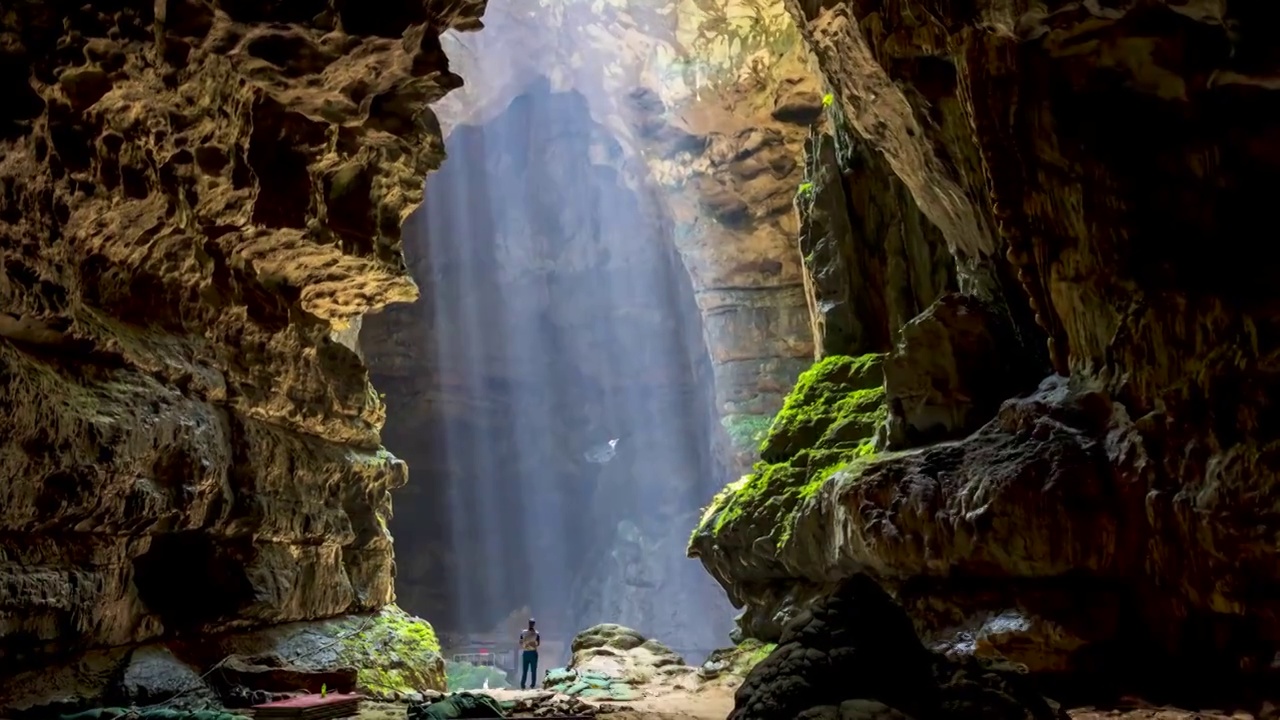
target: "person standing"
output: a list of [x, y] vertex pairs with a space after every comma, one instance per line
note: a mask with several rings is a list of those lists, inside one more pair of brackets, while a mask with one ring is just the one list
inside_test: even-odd
[[519, 642], [521, 650], [521, 674], [520, 687], [523, 691], [526, 687], [526, 677], [530, 680], [530, 687], [536, 689], [537, 683], [538, 649], [540, 645], [540, 635], [535, 628], [535, 620], [530, 617], [527, 629], [520, 633]]

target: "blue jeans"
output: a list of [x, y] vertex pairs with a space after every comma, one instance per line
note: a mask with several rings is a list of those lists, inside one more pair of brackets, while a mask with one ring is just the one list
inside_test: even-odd
[[526, 687], [526, 678], [528, 677], [531, 681], [531, 687], [537, 688], [537, 675], [538, 653], [536, 650], [526, 650], [522, 652], [522, 666], [520, 688], [523, 689]]

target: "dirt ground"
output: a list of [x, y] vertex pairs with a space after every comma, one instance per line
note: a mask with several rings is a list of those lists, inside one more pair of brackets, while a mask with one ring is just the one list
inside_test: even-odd
[[[714, 686], [695, 692], [680, 690], [654, 694], [649, 697], [618, 704], [628, 708], [602, 716], [608, 720], [724, 720], [733, 708], [733, 691], [732, 687]], [[357, 720], [406, 720], [405, 706], [400, 704], [366, 702]], [[487, 694], [504, 701], [537, 694], [537, 691], [495, 690]]]
[[[732, 709], [734, 686], [721, 684], [707, 686], [695, 691], [677, 689], [661, 692], [653, 692], [639, 700], [622, 703], [628, 709], [602, 716], [606, 720], [724, 720]], [[1143, 707], [1108, 710], [1098, 709], [1081, 709], [1070, 713], [1073, 720], [1261, 720], [1249, 713], [1190, 712], [1168, 708]], [[406, 716], [403, 705], [368, 703], [358, 720], [404, 720]], [[509, 700], [533, 694], [537, 691], [506, 690], [489, 692], [498, 700]]]

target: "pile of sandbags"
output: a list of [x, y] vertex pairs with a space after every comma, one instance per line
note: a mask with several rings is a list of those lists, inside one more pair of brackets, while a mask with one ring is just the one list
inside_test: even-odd
[[591, 698], [605, 700], [625, 701], [638, 699], [639, 694], [630, 683], [599, 671], [559, 668], [548, 671], [543, 686], [546, 690], [572, 697]]

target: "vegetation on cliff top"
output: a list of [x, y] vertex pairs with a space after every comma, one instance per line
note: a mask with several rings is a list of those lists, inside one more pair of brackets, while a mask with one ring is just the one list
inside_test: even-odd
[[732, 527], [749, 526], [756, 537], [771, 537], [777, 546], [788, 540], [799, 503], [811, 496], [840, 468], [874, 453], [876, 432], [886, 421], [881, 354], [857, 356], [829, 356], [801, 375], [759, 447], [761, 459], [750, 474], [724, 488], [706, 509], [693, 537], [703, 534], [717, 535]]
[[772, 424], [773, 415], [745, 414], [735, 414], [722, 417], [721, 423], [734, 446], [743, 449], [758, 447], [767, 435]]

